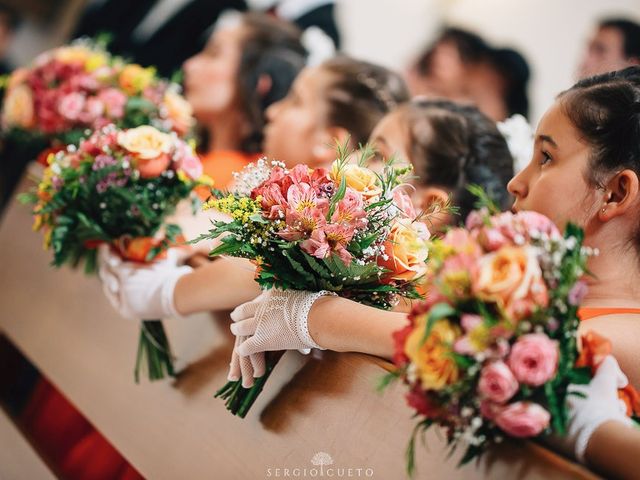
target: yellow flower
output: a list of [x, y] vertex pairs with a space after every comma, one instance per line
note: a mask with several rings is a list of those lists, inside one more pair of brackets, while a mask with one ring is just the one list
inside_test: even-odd
[[108, 61], [107, 57], [104, 53], [100, 52], [92, 52], [86, 60], [85, 65], [85, 71], [92, 72], [106, 65]]
[[119, 78], [119, 83], [122, 89], [128, 94], [133, 95], [140, 93], [151, 84], [154, 78], [155, 72], [154, 68], [143, 68], [142, 66], [135, 64], [131, 64], [125, 66], [120, 73]]
[[94, 53], [90, 49], [84, 46], [80, 45], [73, 45], [59, 48], [54, 51], [54, 58], [64, 63], [79, 63], [86, 64], [87, 59]]
[[341, 169], [338, 161], [333, 163], [331, 171], [331, 177], [338, 185], [342, 181], [342, 177], [345, 177], [347, 186], [361, 193], [366, 198], [380, 195], [382, 191], [379, 185], [379, 180], [376, 174], [370, 169], [353, 164], [349, 164], [343, 165]]
[[451, 354], [454, 342], [462, 335], [458, 328], [445, 319], [437, 321], [434, 325], [429, 336], [422, 342], [427, 314], [419, 318], [413, 331], [408, 337], [405, 346], [405, 353], [415, 366], [417, 375], [420, 380], [423, 389], [440, 390], [457, 381], [459, 377], [459, 371], [456, 363]]
[[35, 122], [33, 95], [31, 89], [25, 84], [19, 84], [14, 87], [9, 89], [6, 94], [2, 111], [2, 121], [5, 126], [15, 126], [23, 128], [29, 128], [33, 126]]

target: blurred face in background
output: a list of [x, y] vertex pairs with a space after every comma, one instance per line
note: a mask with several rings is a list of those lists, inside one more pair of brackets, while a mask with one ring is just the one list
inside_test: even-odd
[[378, 162], [395, 157], [398, 163], [406, 164], [410, 162], [409, 146], [410, 141], [407, 123], [401, 111], [396, 110], [383, 117], [374, 129], [370, 137], [369, 142], [375, 149], [378, 155]]
[[333, 140], [332, 129], [326, 125], [327, 111], [327, 105], [324, 97], [326, 87], [330, 80], [329, 73], [323, 71], [321, 67], [313, 67], [304, 69], [295, 80], [291, 89], [286, 97], [270, 106], [267, 111], [267, 125], [265, 129], [264, 153], [269, 158], [283, 162], [289, 167], [302, 163], [307, 164], [310, 168], [325, 167], [334, 159]]
[[186, 61], [183, 66], [185, 92], [186, 98], [193, 107], [195, 117], [202, 123], [207, 123], [223, 116], [236, 107], [238, 91], [237, 81], [242, 53], [243, 39], [247, 29], [240, 23], [232, 25], [226, 25], [216, 30], [204, 50]]
[[622, 33], [618, 29], [610, 27], [606, 27], [598, 29], [593, 37], [589, 42], [582, 61], [578, 69], [578, 78], [583, 78], [625, 68], [635, 63], [626, 58], [624, 50], [624, 38]]

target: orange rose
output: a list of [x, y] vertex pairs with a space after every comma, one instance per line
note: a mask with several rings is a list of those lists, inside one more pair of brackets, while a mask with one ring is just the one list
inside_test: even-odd
[[426, 261], [428, 254], [428, 245], [429, 232], [426, 226], [420, 222], [413, 222], [409, 219], [399, 219], [393, 225], [388, 238], [384, 245], [386, 260], [382, 257], [378, 263], [390, 271], [386, 276], [392, 280], [400, 280], [411, 281], [425, 274], [427, 270]]
[[460, 330], [446, 319], [437, 321], [434, 325], [428, 337], [422, 342], [424, 335], [426, 315], [418, 318], [415, 329], [408, 336], [405, 345], [405, 353], [415, 368], [415, 372], [420, 381], [423, 389], [440, 390], [458, 380], [459, 372], [456, 362], [452, 357], [453, 345], [461, 334]]
[[542, 272], [534, 249], [527, 246], [521, 247], [505, 246], [493, 253], [485, 255], [479, 259], [477, 270], [473, 273], [472, 286], [474, 293], [483, 300], [496, 302], [503, 307], [508, 315], [517, 320], [531, 314], [537, 306], [544, 307], [548, 304], [548, 292], [542, 276]]
[[118, 133], [118, 144], [132, 154], [136, 161], [136, 168], [140, 173], [143, 178], [150, 178], [157, 177], [168, 168], [171, 162], [171, 158], [169, 155], [173, 147], [173, 141], [170, 135], [163, 133], [151, 126], [143, 126], [127, 130]]

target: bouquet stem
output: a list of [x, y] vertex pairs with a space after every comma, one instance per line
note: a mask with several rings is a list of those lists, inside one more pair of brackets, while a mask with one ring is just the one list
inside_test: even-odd
[[173, 357], [164, 328], [160, 320], [142, 320], [134, 375], [135, 382], [139, 383], [140, 372], [143, 363], [145, 363], [148, 374], [151, 381], [162, 379], [168, 376], [175, 377], [173, 362]]
[[255, 379], [254, 385], [249, 388], [243, 388], [241, 380], [233, 381], [228, 381], [221, 389], [217, 391], [214, 397], [223, 399], [227, 409], [233, 414], [242, 418], [246, 418], [245, 417], [263, 389], [270, 375], [284, 352], [266, 352], [266, 367], [264, 375]]

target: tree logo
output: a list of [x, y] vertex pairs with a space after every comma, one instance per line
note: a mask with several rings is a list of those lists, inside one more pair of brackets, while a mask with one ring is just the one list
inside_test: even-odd
[[323, 469], [325, 465], [331, 465], [335, 462], [329, 453], [323, 452], [318, 452], [311, 458], [311, 463], [315, 466], [320, 466], [320, 475], [324, 477], [324, 473]]

